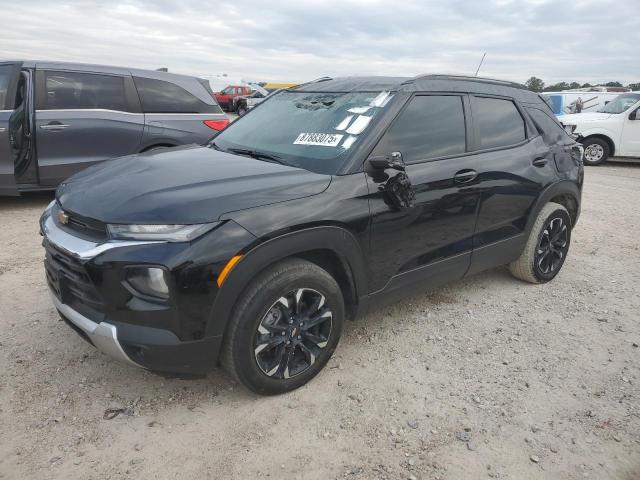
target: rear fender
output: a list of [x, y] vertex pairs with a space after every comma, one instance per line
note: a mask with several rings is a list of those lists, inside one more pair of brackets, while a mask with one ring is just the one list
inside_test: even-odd
[[576, 184], [572, 181], [567, 180], [555, 183], [546, 188], [538, 198], [532, 209], [527, 221], [526, 230], [527, 236], [531, 231], [531, 229], [539, 213], [546, 204], [556, 197], [564, 195], [570, 196], [575, 202], [577, 206], [577, 210], [575, 213], [574, 227], [580, 214], [581, 202], [581, 192]]

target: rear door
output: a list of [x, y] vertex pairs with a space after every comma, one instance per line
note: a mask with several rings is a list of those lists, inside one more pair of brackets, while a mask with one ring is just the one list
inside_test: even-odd
[[68, 177], [94, 163], [138, 152], [144, 128], [144, 119], [131, 77], [126, 75], [47, 69], [36, 72], [36, 141], [41, 185], [55, 186]]
[[516, 104], [510, 98], [474, 95], [470, 97], [473, 123], [474, 170], [478, 173], [476, 187], [480, 197], [479, 212], [473, 242], [473, 251], [470, 273], [506, 263], [517, 258], [526, 239], [524, 234], [529, 212], [544, 188], [557, 177], [552, 151], [539, 134], [534, 133]]
[[16, 185], [14, 174], [14, 156], [12, 152], [12, 145], [10, 133], [10, 121], [14, 112], [16, 97], [16, 91], [20, 74], [20, 64], [12, 63], [0, 64], [0, 195], [17, 195], [18, 191]]

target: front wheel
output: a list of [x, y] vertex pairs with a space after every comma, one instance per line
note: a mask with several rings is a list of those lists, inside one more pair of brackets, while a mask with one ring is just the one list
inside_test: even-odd
[[583, 142], [584, 150], [583, 161], [585, 165], [592, 166], [598, 165], [605, 161], [610, 156], [610, 148], [606, 141], [598, 138], [588, 138]]
[[509, 265], [510, 272], [518, 278], [531, 283], [544, 283], [550, 281], [558, 274], [564, 263], [569, 249], [571, 237], [571, 218], [565, 207], [557, 203], [549, 202], [543, 207], [531, 229], [526, 245], [520, 257]]
[[245, 106], [241, 105], [240, 105], [237, 110], [237, 114], [240, 116], [242, 116], [246, 114], [247, 110]]
[[225, 337], [221, 359], [223, 366], [236, 379], [253, 391], [262, 394], [279, 394], [298, 388], [313, 378], [326, 364], [337, 346], [341, 334], [344, 316], [344, 300], [339, 286], [330, 274], [315, 264], [299, 259], [288, 259], [272, 266], [257, 276], [239, 298], [234, 308]]

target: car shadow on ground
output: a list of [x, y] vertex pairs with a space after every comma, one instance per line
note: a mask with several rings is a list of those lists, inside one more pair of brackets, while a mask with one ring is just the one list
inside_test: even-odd
[[[72, 384], [85, 381], [88, 375], [98, 375], [103, 389], [110, 391], [107, 404], [119, 403], [123, 408], [145, 404], [140, 414], [154, 415], [168, 408], [186, 405], [190, 410], [216, 402], [221, 403], [246, 403], [262, 397], [241, 386], [230, 378], [220, 366], [215, 367], [205, 376], [198, 377], [186, 375], [148, 371], [120, 363], [99, 352], [61, 325], [61, 342], [67, 358], [63, 361], [67, 366], [67, 381]], [[349, 360], [342, 357], [360, 356], [365, 353], [352, 351], [370, 348], [366, 341], [359, 341], [362, 337], [403, 326], [390, 321], [390, 316], [397, 316], [399, 309], [408, 309], [406, 318], [407, 326], [413, 321], [409, 317], [417, 311], [423, 312], [435, 307], [444, 308], [458, 304], [467, 289], [479, 288], [484, 284], [498, 286], [515, 281], [506, 268], [502, 267], [475, 275], [434, 290], [416, 293], [354, 321], [347, 321], [340, 344], [334, 356], [325, 367], [325, 371]], [[323, 381], [323, 371], [318, 377], [300, 389], [282, 396], [291, 395], [318, 387]], [[425, 320], [425, 322], [437, 322], [437, 316]], [[427, 324], [424, 331], [432, 330]]]

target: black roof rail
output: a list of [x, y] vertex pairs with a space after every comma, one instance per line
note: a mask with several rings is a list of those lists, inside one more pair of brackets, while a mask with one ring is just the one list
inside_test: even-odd
[[306, 86], [312, 84], [333, 80], [333, 78], [328, 76], [323, 76], [325, 77], [320, 77], [316, 79], [291, 87], [292, 91], [300, 87]]
[[508, 86], [514, 88], [523, 89], [528, 90], [527, 87], [521, 84], [514, 82], [503, 80], [480, 77], [460, 75], [436, 74], [424, 74], [422, 75], [418, 75], [411, 79], [402, 83], [412, 83], [418, 80], [438, 79], [447, 80], [457, 80], [472, 81], [480, 83], [485, 83]]

